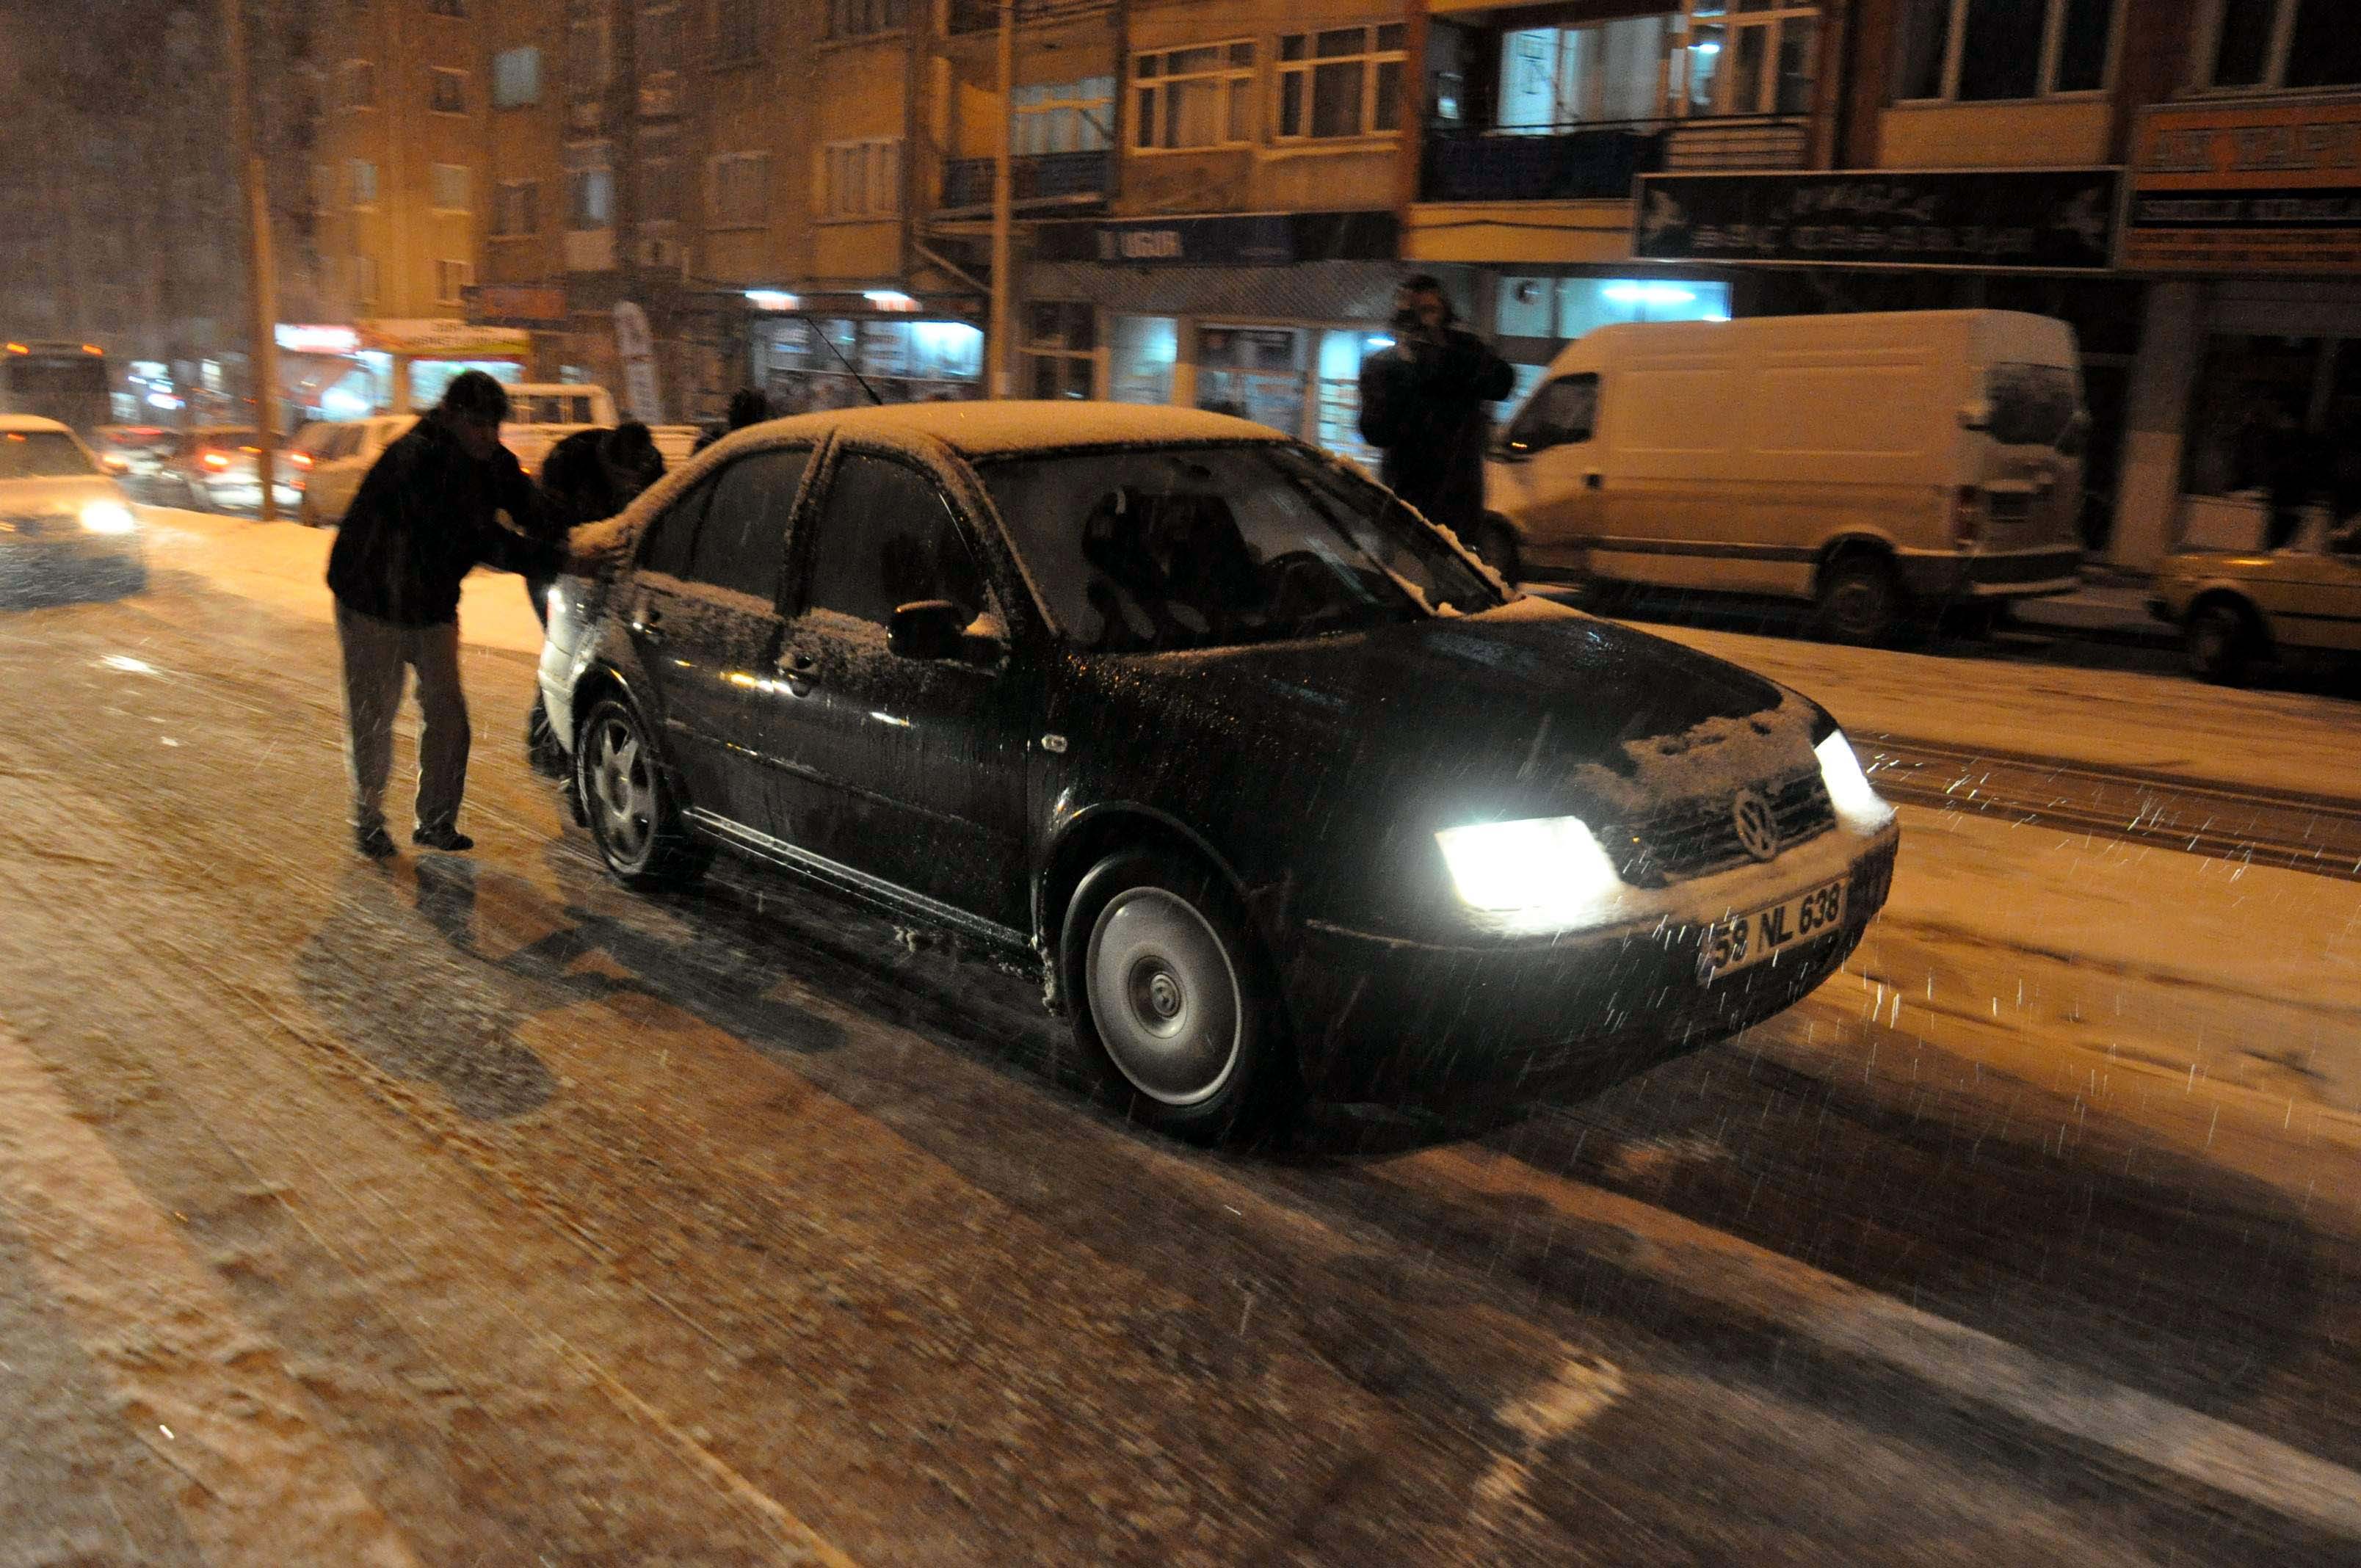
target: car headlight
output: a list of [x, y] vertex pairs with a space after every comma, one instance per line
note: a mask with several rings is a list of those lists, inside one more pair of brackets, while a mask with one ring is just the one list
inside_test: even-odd
[[1485, 823], [1441, 830], [1434, 835], [1461, 902], [1490, 925], [1513, 935], [1561, 930], [1595, 923], [1612, 909], [1625, 885], [1593, 833], [1580, 818], [1564, 817]]
[[1839, 730], [1831, 733], [1815, 747], [1824, 784], [1839, 821], [1853, 832], [1874, 832], [1894, 819], [1894, 809], [1874, 791], [1846, 736]]
[[126, 534], [134, 532], [137, 526], [136, 519], [128, 508], [120, 501], [101, 499], [88, 503], [80, 511], [80, 521], [84, 530], [102, 534]]

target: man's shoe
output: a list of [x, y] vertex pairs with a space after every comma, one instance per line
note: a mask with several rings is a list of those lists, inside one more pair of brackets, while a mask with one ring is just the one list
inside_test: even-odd
[[420, 828], [413, 832], [412, 844], [447, 852], [465, 852], [474, 848], [474, 839], [448, 826], [434, 828]]
[[355, 843], [358, 852], [373, 860], [383, 860], [394, 856], [397, 852], [396, 843], [382, 825], [366, 829], [355, 828]]

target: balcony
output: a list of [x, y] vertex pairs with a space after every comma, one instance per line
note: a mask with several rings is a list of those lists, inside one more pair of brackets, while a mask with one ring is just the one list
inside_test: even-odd
[[1421, 176], [1420, 201], [1433, 203], [1615, 200], [1630, 197], [1636, 176], [1650, 172], [1800, 169], [1808, 155], [1808, 121], [1802, 115], [1697, 117], [1485, 130], [1435, 130], [1426, 139]]
[[[1018, 207], [1046, 205], [1083, 205], [1102, 201], [1107, 190], [1113, 152], [1097, 150], [1020, 156], [1012, 160], [1012, 200]], [[994, 202], [995, 159], [950, 159], [945, 163], [940, 211], [988, 209]]]
[[[954, 35], [996, 30], [1000, 23], [1000, 0], [950, 0], [947, 31]], [[1021, 25], [1049, 18], [1070, 19], [1093, 8], [1086, 4], [1077, 4], [1075, 0], [1016, 0], [1016, 21]]]

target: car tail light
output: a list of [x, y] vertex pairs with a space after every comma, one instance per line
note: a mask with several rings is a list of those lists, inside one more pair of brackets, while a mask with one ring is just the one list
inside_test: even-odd
[[217, 472], [225, 470], [230, 466], [230, 459], [227, 455], [218, 451], [207, 451], [202, 455], [201, 462], [204, 467]]
[[298, 468], [307, 469], [313, 466], [313, 459], [310, 455], [301, 452], [295, 452], [289, 455], [292, 466]]
[[1981, 534], [1982, 523], [1982, 497], [1979, 487], [1963, 484], [1956, 488], [1950, 523], [1951, 541], [1957, 548], [1968, 548], [1976, 543]]

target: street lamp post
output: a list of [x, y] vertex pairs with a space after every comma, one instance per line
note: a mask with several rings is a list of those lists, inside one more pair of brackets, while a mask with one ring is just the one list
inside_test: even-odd
[[260, 521], [275, 521], [275, 320], [276, 313], [267, 175], [256, 148], [246, 53], [243, 0], [223, 0], [224, 44], [229, 76], [230, 111], [246, 208], [247, 263], [252, 333], [248, 367], [256, 414]]

